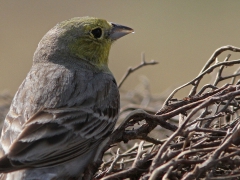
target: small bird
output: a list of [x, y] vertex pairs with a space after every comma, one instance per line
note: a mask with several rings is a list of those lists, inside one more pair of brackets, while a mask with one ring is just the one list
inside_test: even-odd
[[93, 161], [94, 156], [100, 144], [113, 130], [119, 114], [119, 91], [114, 77], [108, 67], [108, 58], [111, 45], [114, 41], [123, 36], [133, 32], [133, 29], [101, 19], [90, 17], [77, 17], [62, 22], [58, 24], [49, 31], [45, 35], [40, 42], [34, 54], [32, 67], [16, 93], [13, 100], [9, 111], [5, 119], [1, 136], [1, 143], [2, 155], [0, 159], [0, 171], [2, 179], [13, 180], [57, 180], [80, 179], [86, 166]]

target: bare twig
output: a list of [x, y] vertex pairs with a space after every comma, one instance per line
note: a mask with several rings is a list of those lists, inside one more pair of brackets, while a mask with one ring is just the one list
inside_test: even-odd
[[[209, 68], [212, 63], [214, 63], [217, 57], [218, 56], [223, 52], [228, 50], [231, 51], [236, 52], [240, 52], [240, 48], [230, 45], [226, 45], [228, 46], [224, 46], [219, 48], [215, 51], [207, 62], [202, 69], [199, 74], [201, 74]], [[196, 90], [198, 86], [199, 82], [200, 84], [200, 79], [199, 79], [195, 82], [195, 86], [192, 89], [189, 95], [190, 96], [194, 95], [195, 93], [196, 95]]]
[[121, 87], [123, 83], [130, 74], [139, 69], [145, 66], [150, 65], [154, 65], [159, 63], [154, 60], [150, 61], [151, 62], [146, 62], [145, 59], [145, 55], [146, 54], [142, 53], [142, 60], [141, 64], [133, 68], [130, 67], [126, 73], [122, 78], [118, 84], [118, 88], [119, 88]]
[[[101, 165], [99, 176], [95, 179], [138, 179], [144, 180], [171, 179], [214, 179], [224, 177], [224, 179], [236, 178], [240, 173], [239, 169], [240, 163], [240, 137], [239, 113], [240, 105], [240, 82], [237, 78], [240, 74], [239, 69], [229, 75], [223, 75], [227, 66], [236, 66], [240, 64], [240, 60], [231, 60], [229, 54], [223, 62], [216, 61], [218, 55], [227, 50], [235, 52], [240, 52], [240, 48], [229, 46], [225, 46], [217, 49], [198, 75], [190, 81], [174, 90], [165, 101], [163, 107], [154, 115], [155, 104], [152, 104], [153, 98], [149, 90], [146, 96], [138, 92], [129, 102], [132, 102], [120, 110], [123, 112], [120, 115], [123, 121], [108, 138], [94, 166], [99, 168], [103, 153], [113, 146], [112, 151], [117, 151], [115, 156], [105, 152], [105, 157], [110, 156], [111, 159]], [[192, 89], [187, 97], [180, 100], [172, 98], [177, 91], [190, 85]], [[217, 70], [217, 74], [214, 82], [199, 87], [202, 78]], [[169, 130], [167, 138], [162, 136], [162, 130]], [[220, 87], [219, 84], [223, 84], [223, 80], [228, 80], [228, 83]], [[149, 142], [148, 147], [142, 142], [138, 140], [143, 140]], [[132, 141], [138, 142], [138, 145], [131, 146]], [[143, 66], [139, 64], [133, 71]], [[131, 113], [126, 116], [125, 114], [134, 109]], [[129, 75], [128, 72], [122, 82]], [[161, 126], [161, 130], [158, 130], [157, 126]], [[157, 133], [152, 137], [153, 131]], [[97, 172], [93, 168], [91, 172]], [[178, 123], [179, 118], [182, 123]], [[176, 121], [169, 121], [172, 119]]]

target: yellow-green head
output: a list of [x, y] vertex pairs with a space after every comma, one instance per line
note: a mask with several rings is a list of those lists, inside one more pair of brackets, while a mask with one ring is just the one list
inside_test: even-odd
[[106, 20], [90, 17], [77, 17], [69, 20], [64, 21], [58, 24], [51, 30], [47, 33], [39, 44], [39, 46], [37, 50], [41, 50], [41, 44], [47, 45], [52, 47], [51, 53], [58, 53], [72, 56], [88, 62], [94, 65], [98, 66], [102, 66], [107, 65], [110, 48], [113, 42], [117, 39], [134, 31], [128, 27], [108, 22]]

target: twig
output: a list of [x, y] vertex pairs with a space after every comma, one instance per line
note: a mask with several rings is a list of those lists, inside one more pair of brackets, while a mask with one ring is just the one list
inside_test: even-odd
[[[232, 46], [225, 46], [215, 51], [213, 55], [202, 69], [198, 76], [192, 80], [176, 89], [172, 92], [165, 102], [163, 107], [154, 116], [154, 103], [159, 100], [154, 99], [147, 87], [147, 94], [135, 93], [124, 110], [127, 111], [137, 108], [146, 109], [148, 112], [138, 109], [131, 113], [125, 118], [122, 117], [126, 113], [121, 113], [121, 119], [125, 119], [107, 139], [102, 151], [95, 166], [99, 167], [102, 154], [114, 145], [121, 149], [122, 154], [118, 153], [118, 157], [113, 158], [101, 166], [99, 176], [96, 178], [111, 179], [142, 179], [140, 180], [170, 179], [173, 177], [177, 179], [195, 179], [200, 178], [213, 179], [220, 176], [228, 178], [235, 175], [229, 173], [233, 170], [236, 175], [240, 165], [239, 161], [240, 149], [238, 145], [240, 142], [240, 126], [238, 121], [239, 117], [238, 112], [240, 108], [240, 82], [236, 77], [240, 74], [239, 69], [232, 74], [223, 77], [225, 67], [239, 64], [240, 60], [230, 60], [229, 54], [223, 62], [216, 61], [218, 55], [227, 50], [240, 52], [240, 49]], [[177, 91], [189, 85], [193, 87], [189, 95], [181, 100], [173, 100], [172, 98]], [[214, 83], [209, 84], [198, 87], [202, 78], [208, 74], [216, 71], [218, 70]], [[150, 136], [154, 129], [159, 125], [164, 129], [168, 129], [170, 134], [166, 139], [162, 140], [161, 131], [154, 135], [159, 140]], [[145, 146], [142, 141], [139, 146], [134, 145], [129, 147], [131, 140], [141, 139], [150, 142], [149, 146]], [[168, 120], [173, 119], [179, 119], [183, 121], [179, 124]], [[227, 80], [231, 83], [219, 87], [223, 80]], [[134, 71], [144, 65], [140, 65], [132, 69]], [[122, 82], [130, 75], [131, 71], [124, 77]], [[127, 144], [115, 144], [122, 141]], [[105, 158], [112, 155], [107, 152]], [[106, 169], [111, 170], [107, 176]], [[200, 89], [197, 94], [197, 88]], [[141, 63], [144, 64], [145, 60]]]
[[142, 59], [141, 57], [142, 61], [141, 64], [133, 68], [130, 67], [126, 73], [122, 78], [118, 84], [118, 88], [120, 89], [120, 87], [121, 87], [123, 83], [130, 74], [139, 69], [142, 67], [149, 65], [154, 65], [159, 63], [154, 60], [149, 61], [151, 62], [146, 62], [145, 59], [145, 55], [146, 54], [142, 53]]
[[[219, 48], [215, 51], [207, 62], [202, 69], [199, 74], [201, 74], [208, 68], [209, 68], [212, 63], [214, 63], [214, 62], [217, 57], [218, 56], [223, 52], [229, 50], [235, 52], [240, 52], [240, 48], [230, 45], [226, 45], [228, 46], [224, 46]], [[200, 84], [200, 80], [199, 79], [195, 82], [195, 85], [192, 89], [189, 95], [190, 96], [194, 95], [195, 93], [196, 95], [196, 87], [197, 89], [199, 82]]]
[[[214, 68], [215, 70], [215, 68], [223, 65], [226, 66], [230, 66], [234, 64], [240, 64], [240, 60], [234, 60], [232, 61], [226, 62], [222, 62], [209, 67], [209, 68], [204, 71], [195, 78], [189, 82], [175, 89], [169, 96], [165, 101], [163, 105], [163, 107], [166, 105], [168, 105], [168, 102], [174, 95], [175, 94], [181, 89], [189, 85], [193, 85], [194, 87], [190, 94], [189, 95], [190, 97], [194, 94], [196, 94], [196, 91], [195, 93], [198, 83], [195, 82], [200, 82], [200, 81], [204, 75], [209, 73], [213, 71]], [[193, 92], [194, 90], [194, 93]]]
[[[222, 80], [222, 73], [225, 66], [223, 66], [225, 65], [221, 66], [218, 72], [215, 80], [213, 84], [213, 86], [215, 86], [219, 83], [218, 82]], [[231, 55], [230, 53], [225, 59], [224, 62], [228, 61]]]

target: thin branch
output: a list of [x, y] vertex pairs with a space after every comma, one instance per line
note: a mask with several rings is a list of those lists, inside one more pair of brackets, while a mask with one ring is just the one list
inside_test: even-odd
[[[223, 66], [225, 65], [221, 66], [218, 72], [214, 83], [213, 82], [213, 86], [215, 86], [219, 83], [218, 82], [222, 80], [222, 73], [225, 66]], [[231, 55], [230, 53], [225, 59], [224, 62], [228, 61]]]
[[146, 54], [142, 53], [142, 59], [141, 57], [142, 61], [141, 64], [133, 68], [131, 66], [126, 73], [122, 78], [118, 84], [118, 88], [120, 89], [120, 87], [121, 87], [123, 83], [130, 74], [143, 67], [149, 65], [154, 65], [159, 63], [154, 60], [149, 61], [151, 62], [146, 62], [145, 59], [145, 55]]
[[[195, 82], [200, 82], [200, 81], [204, 75], [205, 75], [211, 72], [217, 67], [224, 65], [225, 66], [230, 66], [234, 64], [240, 64], [240, 60], [232, 60], [234, 61], [225, 62], [221, 62], [212, 66], [211, 66], [200, 74], [195, 78], [187, 83], [175, 89], [168, 97], [165, 101], [163, 105], [163, 107], [167, 105], [168, 105], [168, 101], [173, 98], [174, 95], [181, 89], [189, 85], [193, 85], [194, 86], [194, 90], [193, 89], [189, 95], [190, 98], [193, 94], [195, 94], [197, 93], [195, 92], [197, 87], [198, 83]], [[192, 92], [194, 91], [194, 93]]]
[[[227, 66], [236, 66], [240, 64], [240, 60], [230, 60], [230, 54], [222, 63], [216, 60], [221, 53], [227, 50], [240, 52], [240, 49], [232, 46], [225, 46], [216, 50], [197, 77], [176, 89], [172, 92], [165, 102], [163, 107], [154, 115], [154, 109], [156, 109], [156, 105], [161, 99], [154, 98], [146, 85], [146, 93], [142, 94], [139, 90], [135, 94], [131, 94], [131, 100], [125, 99], [128, 102], [122, 112], [130, 111], [140, 107], [125, 117], [126, 112], [119, 115], [123, 121], [114, 131], [111, 135], [106, 138], [98, 153], [99, 155], [93, 165], [96, 168], [89, 168], [89, 172], [93, 174], [100, 167], [99, 172], [95, 179], [129, 179], [140, 180], [170, 179], [173, 177], [177, 179], [196, 179], [200, 178], [213, 179], [219, 177], [223, 177], [227, 178], [233, 176], [230, 172], [238, 173], [240, 150], [238, 146], [240, 143], [239, 133], [240, 134], [239, 116], [240, 102], [240, 82], [237, 78], [240, 74], [239, 69], [230, 75], [223, 76], [225, 70]], [[177, 91], [189, 85], [193, 86], [189, 95], [180, 100], [172, 98]], [[215, 73], [217, 69], [218, 71], [214, 82], [200, 87], [200, 82], [204, 76], [211, 73]], [[139, 140], [138, 139], [150, 142], [147, 147], [142, 141], [139, 145], [130, 145]], [[169, 134], [166, 139], [161, 130], [167, 128]], [[111, 159], [100, 166], [102, 157], [106, 151], [104, 159]], [[219, 84], [223, 84], [223, 80], [230, 82], [219, 88]], [[171, 121], [171, 119], [181, 120], [181, 123]], [[145, 65], [140, 65], [133, 69], [134, 71]], [[110, 151], [116, 151], [119, 147], [118, 153], [111, 154]], [[123, 82], [129, 75], [131, 72], [123, 78]], [[161, 126], [160, 131], [156, 126]], [[144, 54], [142, 58], [145, 63]]]
[[[218, 56], [225, 51], [229, 50], [235, 52], [240, 52], [240, 48], [230, 45], [226, 45], [228, 46], [224, 46], [219, 48], [215, 51], [207, 62], [202, 69], [199, 74], [202, 74], [205, 70], [209, 68], [212, 63], [214, 63], [217, 57]], [[200, 84], [200, 79], [199, 79], [195, 82], [195, 85], [192, 89], [189, 95], [190, 96], [194, 95], [195, 93], [196, 95], [196, 87], [197, 89], [199, 82]]]

